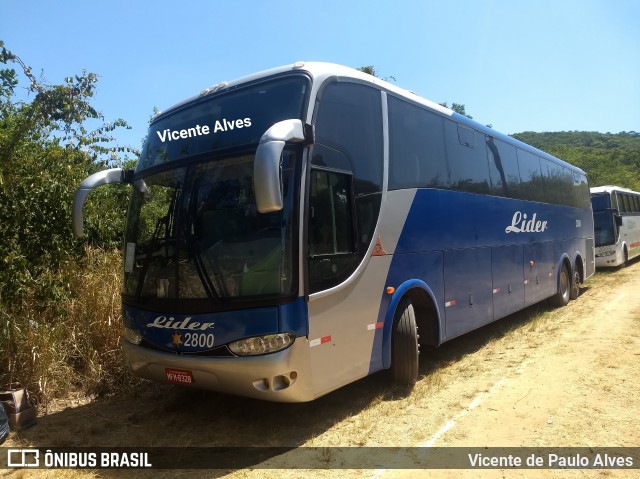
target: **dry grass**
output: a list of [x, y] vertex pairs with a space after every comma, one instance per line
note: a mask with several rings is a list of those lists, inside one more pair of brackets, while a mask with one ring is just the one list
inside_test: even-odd
[[91, 394], [103, 394], [118, 390], [122, 383], [127, 383], [132, 378], [124, 364], [120, 346], [122, 328], [121, 317], [121, 300], [120, 293], [122, 288], [121, 255], [118, 251], [106, 252], [89, 249], [87, 259], [87, 268], [76, 272], [70, 287], [77, 295], [68, 306], [68, 316], [71, 320], [70, 329], [74, 354], [73, 361], [80, 366], [81, 388]]
[[85, 261], [81, 264], [69, 264], [50, 279], [63, 284], [70, 293], [65, 297], [49, 302], [45, 308], [37, 300], [25, 301], [18, 307], [1, 310], [4, 333], [2, 339], [4, 352], [0, 372], [4, 383], [18, 383], [26, 387], [46, 411], [51, 400], [78, 392], [82, 395], [97, 396], [118, 390], [122, 384], [131, 380], [122, 358], [119, 345], [121, 333], [120, 300], [121, 280], [121, 256], [119, 252], [88, 249]]
[[[37, 427], [12, 437], [13, 444], [59, 446], [164, 446], [169, 445], [318, 447], [312, 462], [333, 464], [335, 459], [331, 446], [416, 446], [433, 436], [452, 416], [465, 409], [480, 394], [488, 398], [438, 441], [437, 445], [483, 445], [490, 440], [492, 445], [614, 445], [634, 443], [638, 383], [630, 373], [636, 369], [629, 358], [638, 353], [638, 324], [640, 313], [634, 313], [631, 324], [622, 321], [615, 330], [607, 321], [588, 319], [598, 312], [608, 318], [612, 313], [601, 311], [604, 297], [610, 297], [630, 272], [621, 271], [619, 277], [598, 276], [585, 295], [565, 308], [534, 307], [452, 341], [439, 348], [423, 348], [419, 381], [411, 392], [390, 386], [384, 373], [368, 377], [308, 404], [275, 404], [156, 384], [147, 384], [109, 399], [97, 401], [41, 418]], [[250, 469], [222, 472], [155, 471], [141, 477], [219, 477], [225, 475], [236, 478], [305, 477], [340, 477], [345, 471], [321, 471], [286, 470], [288, 460], [296, 460], [296, 454], [273, 458], [283, 469], [273, 470]], [[612, 355], [611, 341], [624, 337], [631, 326], [629, 347]], [[609, 357], [620, 359], [620, 352], [627, 353], [619, 368], [610, 367]], [[125, 471], [101, 471], [102, 477], [126, 477]], [[73, 478], [95, 477], [93, 471], [77, 471]], [[367, 478], [374, 474], [368, 470], [354, 475]], [[504, 386], [493, 387], [504, 377]]]

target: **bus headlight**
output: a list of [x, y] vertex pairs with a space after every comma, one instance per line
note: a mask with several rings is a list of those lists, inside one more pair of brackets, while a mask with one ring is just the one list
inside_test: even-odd
[[285, 349], [291, 345], [295, 339], [295, 335], [291, 333], [280, 333], [243, 339], [229, 344], [228, 347], [234, 354], [241, 356], [245, 356], [266, 354], [276, 352]]
[[140, 333], [134, 330], [124, 326], [124, 330], [123, 335], [126, 340], [131, 343], [135, 345], [139, 345], [142, 339], [142, 337]]

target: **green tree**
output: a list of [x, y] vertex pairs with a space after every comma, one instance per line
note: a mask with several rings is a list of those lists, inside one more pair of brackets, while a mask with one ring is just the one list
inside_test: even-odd
[[582, 169], [588, 173], [590, 186], [600, 186], [610, 184], [629, 188], [638, 191], [640, 190], [640, 134], [633, 132], [622, 132], [617, 134], [593, 132], [567, 131], [569, 132], [524, 132], [512, 135], [518, 139], [560, 158]]
[[[473, 119], [473, 117], [466, 113], [465, 105], [457, 103], [452, 103], [451, 110], [464, 116], [468, 117], [469, 119]], [[365, 66], [357, 67], [357, 71], [358, 70], [371, 75], [378, 78], [381, 78], [378, 74], [374, 66], [370, 65]], [[396, 79], [392, 76], [382, 78], [383, 80], [387, 81], [391, 80], [396, 81]], [[439, 104], [445, 108], [449, 108], [446, 102], [442, 103]]]
[[[464, 104], [454, 103], [453, 102], [450, 108], [453, 111], [470, 119], [474, 118], [470, 115], [466, 113], [466, 109]], [[440, 105], [446, 107], [444, 108], [449, 108], [446, 102], [442, 103], [440, 103]]]
[[[35, 77], [30, 67], [0, 42], [0, 383], [21, 382], [42, 399], [63, 389], [65, 385], [82, 383], [91, 375], [93, 388], [107, 380], [106, 370], [118, 371], [118, 362], [113, 354], [119, 339], [118, 329], [111, 326], [117, 296], [119, 252], [113, 248], [120, 245], [128, 197], [127, 187], [105, 188], [90, 196], [86, 209], [86, 238], [81, 241], [74, 239], [71, 232], [71, 208], [75, 190], [86, 176], [100, 169], [129, 162], [135, 150], [114, 144], [113, 131], [127, 126], [123, 120], [108, 122], [90, 105], [98, 79], [97, 74], [85, 72], [66, 78], [62, 84], [49, 84]], [[27, 100], [19, 99], [15, 93], [19, 86], [28, 92]], [[111, 249], [100, 253], [87, 245]]]
[[366, 66], [358, 67], [357, 70], [358, 70], [371, 75], [377, 78], [380, 78], [386, 81], [396, 81], [395, 77], [392, 76], [382, 77], [379, 76], [374, 66], [370, 65]]
[[[108, 123], [89, 103], [95, 92], [98, 76], [87, 72], [66, 78], [63, 84], [51, 85], [37, 79], [27, 65], [0, 42], [0, 63], [7, 66], [0, 70], [0, 239], [0, 305], [32, 296], [53, 300], [64, 293], [61, 284], [51, 284], [45, 277], [69, 261], [77, 261], [82, 256], [83, 244], [72, 237], [70, 227], [71, 207], [75, 190], [83, 178], [99, 169], [127, 161], [127, 153], [135, 153], [132, 149], [112, 145], [114, 129], [128, 126], [122, 119]], [[95, 245], [112, 247], [118, 243], [123, 227], [114, 220], [124, 216], [123, 211], [126, 206], [126, 192], [116, 188], [109, 192], [101, 192], [107, 209], [91, 204], [87, 221], [88, 241]], [[26, 80], [30, 101], [16, 99], [16, 88], [22, 79]], [[87, 125], [97, 122], [100, 126], [90, 129]]]

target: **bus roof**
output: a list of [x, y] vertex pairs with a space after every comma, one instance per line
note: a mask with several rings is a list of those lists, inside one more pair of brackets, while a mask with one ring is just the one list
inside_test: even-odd
[[[295, 63], [258, 72], [229, 81], [223, 82], [204, 89], [198, 94], [184, 100], [157, 114], [153, 120], [171, 112], [191, 102], [199, 99], [207, 95], [228, 90], [246, 83], [295, 71], [307, 72], [313, 79], [312, 95], [314, 96], [318, 89], [326, 79], [334, 77], [344, 77], [375, 85], [382, 89], [415, 103], [423, 105], [432, 110], [477, 130], [485, 134], [522, 148], [553, 162], [558, 162], [571, 169], [582, 174], [586, 174], [583, 170], [545, 152], [462, 115], [455, 112], [450, 109], [423, 97], [412, 91], [401, 88], [384, 80], [350, 67], [332, 63], [322, 62], [300, 62]], [[313, 113], [309, 111], [309, 116]]]
[[638, 192], [632, 190], [627, 188], [611, 185], [607, 185], [603, 186], [595, 187], [590, 188], [590, 193], [593, 194], [610, 193], [615, 191], [619, 191], [621, 192], [638, 194]]

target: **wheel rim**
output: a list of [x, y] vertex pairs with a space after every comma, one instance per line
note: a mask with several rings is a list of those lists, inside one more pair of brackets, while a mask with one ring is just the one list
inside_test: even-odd
[[577, 298], [579, 294], [580, 284], [580, 276], [577, 270], [574, 274], [572, 286], [572, 291], [574, 299], [575, 298]]
[[560, 283], [561, 293], [564, 298], [568, 293], [569, 291], [569, 277], [566, 271], [566, 269], [563, 269], [560, 279]]

